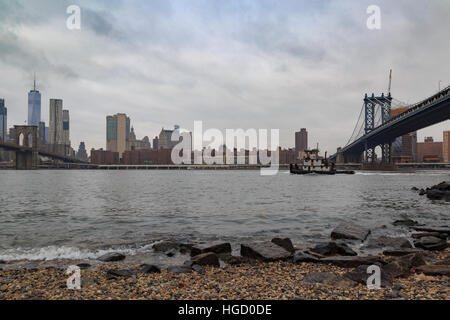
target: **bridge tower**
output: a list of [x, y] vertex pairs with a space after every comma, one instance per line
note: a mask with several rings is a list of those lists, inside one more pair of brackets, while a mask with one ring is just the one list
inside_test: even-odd
[[[377, 107], [380, 107], [381, 113], [381, 118], [382, 124], [386, 123], [390, 119], [391, 115], [391, 108], [392, 98], [390, 92], [388, 96], [383, 95], [382, 93], [381, 97], [376, 97], [372, 92], [372, 96], [370, 97], [366, 94], [364, 99], [365, 111], [365, 135], [369, 134], [370, 132], [374, 130], [376, 125], [375, 123], [376, 119], [375, 118]], [[391, 163], [392, 146], [392, 142], [381, 145], [382, 151], [382, 163]], [[366, 162], [371, 163], [375, 162], [375, 147], [369, 147], [366, 140], [365, 151], [365, 158]]]
[[38, 155], [37, 126], [14, 126], [15, 138], [15, 143], [20, 146], [24, 146], [24, 149], [16, 151], [16, 170], [28, 170], [37, 169], [38, 165]]

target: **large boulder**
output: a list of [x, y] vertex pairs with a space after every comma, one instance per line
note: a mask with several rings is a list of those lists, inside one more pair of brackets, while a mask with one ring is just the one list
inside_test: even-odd
[[192, 257], [191, 260], [193, 264], [194, 265], [205, 266], [209, 266], [220, 267], [220, 263], [218, 258], [216, 254], [212, 252], [208, 252]]
[[160, 242], [153, 245], [152, 247], [155, 251], [160, 252], [168, 252], [172, 250], [174, 250], [178, 251], [180, 248], [180, 243], [173, 240], [166, 240], [161, 242]]
[[410, 242], [407, 238], [401, 237], [394, 237], [382, 236], [377, 238], [373, 238], [369, 240], [366, 246], [368, 248], [383, 248], [381, 249], [390, 248], [413, 248], [412, 244]]
[[450, 266], [446, 265], [424, 265], [417, 268], [416, 267], [416, 272], [418, 273], [422, 273], [426, 275], [433, 276], [449, 276], [450, 274]]
[[331, 237], [333, 240], [340, 239], [359, 240], [363, 241], [367, 238], [370, 233], [370, 229], [348, 222], [344, 222], [340, 224], [331, 232]]
[[112, 253], [108, 253], [103, 255], [96, 259], [103, 262], [115, 262], [124, 260], [126, 258], [124, 254], [114, 252]]
[[435, 237], [423, 237], [418, 240], [414, 242], [415, 246], [418, 248], [420, 248], [431, 251], [440, 251], [446, 249], [448, 246], [447, 240]]
[[394, 222], [393, 223], [394, 226], [408, 226], [406, 227], [417, 226], [419, 224], [418, 222], [411, 219], [405, 219], [403, 220], [398, 220]]
[[335, 256], [339, 255], [344, 256], [355, 256], [358, 254], [350, 248], [347, 244], [343, 243], [330, 242], [326, 244], [320, 244], [310, 250], [311, 252], [319, 254], [323, 256]]
[[443, 182], [439, 184], [431, 187], [432, 188], [427, 189], [426, 192], [427, 197], [431, 200], [441, 200], [450, 201], [450, 182]]
[[425, 252], [421, 249], [415, 248], [407, 248], [403, 249], [390, 249], [383, 251], [383, 255], [388, 256], [403, 256], [408, 255], [414, 253], [421, 253]]
[[317, 257], [312, 255], [305, 251], [298, 251], [294, 253], [293, 262], [296, 263], [315, 263], [320, 262], [320, 259]]
[[289, 238], [275, 238], [271, 240], [273, 241], [272, 242], [279, 246], [283, 248], [287, 251], [293, 253], [295, 252], [295, 249], [292, 242]]
[[194, 245], [191, 249], [191, 256], [196, 256], [205, 253], [210, 252], [218, 254], [222, 254], [231, 253], [232, 251], [231, 244], [226, 242], [214, 242], [210, 243], [200, 244]]
[[[365, 285], [367, 285], [368, 278], [373, 274], [368, 272], [370, 265], [360, 265], [353, 270], [345, 274], [344, 273], [344, 278], [351, 279], [349, 280]], [[382, 287], [391, 287], [393, 283], [393, 281], [392, 277], [389, 273], [385, 271], [383, 266], [377, 265], [380, 267], [381, 275], [380, 273], [381, 278], [380, 285]]]
[[383, 259], [378, 256], [335, 256], [333, 257], [327, 257], [320, 260], [321, 262], [335, 265], [340, 267], [349, 268], [353, 268], [357, 267], [361, 265], [372, 265], [378, 263], [384, 263]]
[[118, 269], [108, 270], [106, 276], [107, 279], [109, 280], [116, 279], [122, 277], [130, 277], [136, 274], [137, 272], [138, 271], [134, 268], [127, 268], [125, 269]]
[[442, 234], [446, 234], [446, 235], [450, 236], [450, 228], [448, 227], [414, 227], [414, 230], [424, 232], [434, 232]]
[[281, 247], [271, 242], [268, 241], [264, 242], [257, 242], [253, 243], [241, 244], [241, 256], [268, 262], [283, 260], [287, 260], [292, 257], [292, 254]]
[[383, 267], [383, 270], [388, 273], [394, 278], [401, 277], [408, 277], [411, 272], [411, 268], [421, 266], [426, 264], [423, 253], [413, 253], [408, 255], [402, 256], [388, 264]]
[[181, 274], [191, 273], [192, 271], [192, 267], [190, 266], [184, 265], [180, 265], [182, 266], [171, 266], [166, 270], [170, 273]]
[[149, 264], [143, 264], [139, 272], [142, 273], [161, 273], [161, 270], [158, 266]]

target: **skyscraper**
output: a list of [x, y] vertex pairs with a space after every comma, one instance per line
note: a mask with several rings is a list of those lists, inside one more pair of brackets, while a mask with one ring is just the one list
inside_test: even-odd
[[63, 143], [65, 147], [65, 153], [68, 154], [70, 153], [71, 142], [70, 141], [70, 121], [69, 110], [63, 110]]
[[63, 101], [59, 99], [50, 99], [50, 105], [49, 116], [50, 120], [49, 125], [49, 144], [54, 145], [64, 145], [63, 128]]
[[28, 125], [33, 126], [39, 126], [39, 122], [41, 121], [41, 96], [40, 92], [36, 90], [36, 79], [34, 79], [34, 88], [28, 94]]
[[120, 158], [122, 155], [125, 151], [130, 151], [130, 118], [125, 115], [127, 114], [117, 114], [113, 116], [107, 116], [107, 151], [118, 152]]
[[3, 142], [7, 140], [7, 108], [5, 107], [5, 103], [4, 99], [0, 99], [0, 141]]
[[295, 133], [295, 149], [298, 154], [298, 152], [302, 152], [307, 149], [308, 149], [308, 133], [306, 129], [302, 127], [301, 131]]

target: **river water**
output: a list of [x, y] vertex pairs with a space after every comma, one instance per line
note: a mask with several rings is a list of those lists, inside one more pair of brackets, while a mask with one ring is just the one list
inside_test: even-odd
[[43, 171], [0, 171], [0, 260], [83, 259], [94, 258], [105, 252], [114, 250], [132, 254], [151, 250], [152, 243], [164, 239], [174, 238], [188, 241], [227, 240], [235, 244], [249, 240], [266, 240], [276, 236], [289, 237], [297, 244], [307, 244], [328, 240], [332, 229], [341, 221], [351, 221], [371, 228], [374, 236], [382, 234], [393, 235], [403, 235], [407, 230], [392, 226], [392, 222], [406, 216], [428, 225], [444, 226], [450, 224], [450, 203], [434, 202], [411, 191], [411, 187], [427, 187], [450, 179], [450, 171], [420, 171], [413, 173], [360, 172], [352, 176], [294, 176], [285, 171], [270, 177], [260, 175], [258, 171], [66, 171]]

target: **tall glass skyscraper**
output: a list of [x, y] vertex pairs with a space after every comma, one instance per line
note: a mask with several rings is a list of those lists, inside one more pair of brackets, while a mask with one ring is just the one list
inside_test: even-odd
[[41, 96], [40, 92], [36, 90], [36, 80], [34, 80], [34, 88], [28, 94], [28, 125], [33, 126], [39, 126], [39, 122], [41, 121]]
[[5, 103], [4, 99], [0, 99], [0, 141], [3, 142], [7, 140], [7, 108], [5, 107]]

